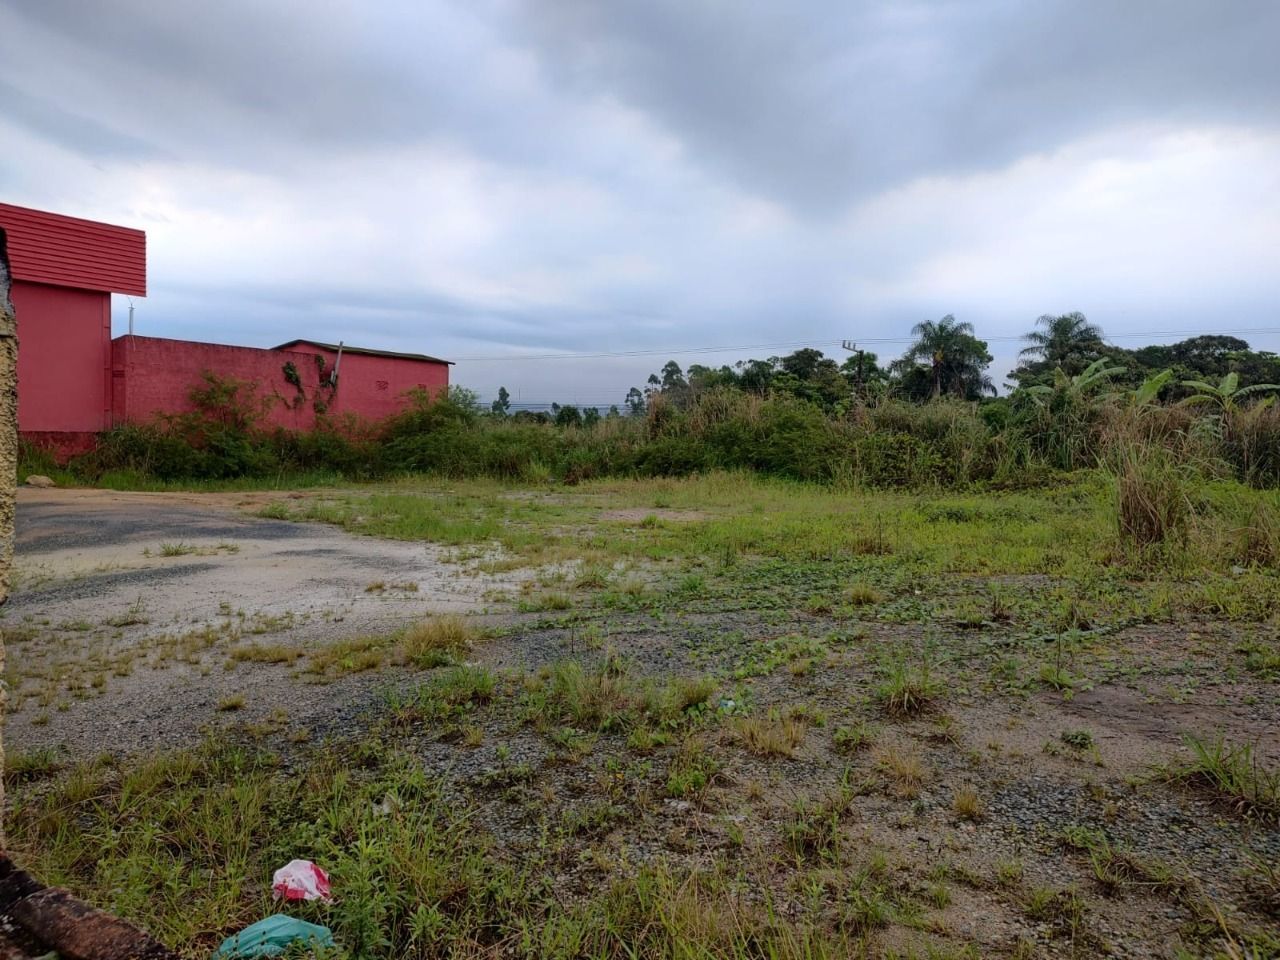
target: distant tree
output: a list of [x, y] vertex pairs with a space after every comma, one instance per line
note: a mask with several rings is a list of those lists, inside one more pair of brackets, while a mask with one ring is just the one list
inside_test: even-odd
[[813, 380], [819, 366], [825, 360], [823, 352], [813, 348], [802, 348], [787, 356], [780, 359], [778, 364], [784, 372], [791, 374], [800, 380]]
[[[664, 390], [671, 390], [688, 386], [680, 366], [673, 360], [669, 360], [661, 369], [660, 387]], [[651, 377], [649, 382], [655, 382], [655, 378]]]
[[595, 407], [583, 409], [582, 423], [584, 427], [589, 427], [597, 423], [602, 419], [599, 409]]
[[513, 420], [518, 423], [549, 424], [553, 421], [551, 417], [546, 411], [537, 411], [519, 410], [513, 416]]
[[774, 392], [785, 392], [831, 411], [850, 397], [850, 385], [842, 375], [839, 367], [834, 360], [825, 357], [821, 351], [811, 348], [804, 348], [784, 357], [770, 360], [775, 369], [768, 388]]
[[1140, 349], [1137, 353], [1152, 360], [1151, 366], [1157, 366], [1162, 363], [1169, 366], [1181, 366], [1195, 370], [1204, 379], [1211, 378], [1218, 379], [1230, 370], [1232, 359], [1251, 352], [1248, 342], [1236, 337], [1221, 335], [1201, 335], [1167, 346], [1152, 346]]
[[760, 360], [752, 359], [738, 362], [736, 366], [738, 370], [738, 381], [743, 389], [757, 393], [763, 393], [767, 391], [775, 375], [778, 362], [777, 357], [769, 360]]
[[491, 403], [491, 410], [495, 415], [504, 416], [509, 412], [510, 406], [510, 396], [505, 386], [500, 386], [498, 391], [497, 398]]
[[632, 416], [639, 416], [645, 414], [646, 404], [645, 395], [636, 387], [632, 387], [628, 392], [625, 399], [625, 404], [628, 409], [628, 414]]
[[578, 407], [574, 405], [567, 405], [561, 406], [553, 404], [554, 421], [557, 426], [566, 427], [578, 427], [582, 425], [583, 420], [582, 415]]
[[883, 381], [887, 375], [886, 371], [879, 366], [877, 354], [867, 351], [850, 355], [840, 366], [840, 372], [852, 385], [873, 383]]
[[1144, 346], [1132, 351], [1119, 351], [1115, 359], [1131, 365], [1135, 371], [1134, 386], [1140, 378], [1164, 369], [1172, 369], [1172, 382], [1168, 384], [1169, 399], [1178, 399], [1192, 395], [1194, 391], [1186, 385], [1190, 381], [1199, 381], [1210, 384], [1218, 383], [1229, 373], [1238, 373], [1240, 386], [1247, 387], [1254, 385], [1280, 382], [1280, 358], [1270, 352], [1252, 350], [1247, 342], [1239, 338], [1220, 335], [1197, 336], [1174, 344]]
[[924, 321], [912, 328], [912, 335], [917, 339], [893, 366], [909, 395], [918, 399], [922, 373], [927, 375], [928, 397], [935, 398], [948, 394], [973, 400], [996, 391], [985, 371], [992, 361], [986, 342], [976, 339], [972, 323], [957, 321], [952, 314], [937, 321]]
[[725, 366], [715, 369], [695, 364], [689, 367], [687, 373], [687, 382], [691, 393], [695, 394], [719, 387], [741, 387], [738, 376], [731, 367]]
[[480, 405], [479, 396], [476, 392], [468, 388], [456, 385], [450, 385], [447, 390], [446, 398], [448, 402], [456, 407], [466, 411], [470, 414], [478, 414], [483, 409]]
[[1040, 361], [1049, 371], [1060, 367], [1068, 376], [1078, 374], [1098, 358], [1103, 346], [1103, 334], [1100, 328], [1089, 323], [1084, 314], [1073, 312], [1061, 315], [1041, 315], [1035, 322], [1038, 328], [1023, 336], [1029, 345], [1022, 350], [1020, 355]]
[[608, 419], [615, 419], [621, 416], [618, 406], [615, 404], [610, 406], [606, 417]]

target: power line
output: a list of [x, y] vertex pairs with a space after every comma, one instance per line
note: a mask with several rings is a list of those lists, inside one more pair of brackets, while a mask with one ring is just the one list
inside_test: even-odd
[[[753, 350], [831, 346], [839, 346], [843, 340], [810, 339], [768, 343], [634, 350], [581, 353], [514, 354], [482, 356], [461, 356], [453, 358], [455, 362], [502, 362], [518, 360], [575, 360], [656, 356], [672, 357]], [[1234, 336], [1280, 334], [1280, 326], [1218, 331], [1192, 330], [1135, 332], [1108, 335], [1105, 339], [1177, 338], [1182, 339], [1205, 335]], [[874, 337], [858, 338], [857, 343], [866, 345], [911, 343], [916, 339], [910, 335], [897, 337]], [[1025, 340], [1024, 335], [999, 335], [982, 338], [987, 342], [1021, 342]]]

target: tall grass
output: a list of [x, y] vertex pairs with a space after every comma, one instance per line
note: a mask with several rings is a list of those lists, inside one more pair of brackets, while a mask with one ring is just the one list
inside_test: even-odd
[[1117, 449], [1112, 456], [1116, 487], [1116, 512], [1119, 537], [1123, 545], [1142, 551], [1171, 541], [1185, 548], [1192, 510], [1184, 474], [1162, 448], [1132, 444]]

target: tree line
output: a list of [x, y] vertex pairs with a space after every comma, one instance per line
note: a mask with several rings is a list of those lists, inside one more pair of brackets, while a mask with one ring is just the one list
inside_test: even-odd
[[[913, 341], [901, 356], [883, 365], [875, 352], [857, 351], [839, 363], [815, 348], [803, 348], [785, 356], [745, 360], [715, 368], [693, 363], [686, 371], [673, 359], [649, 377], [645, 387], [631, 387], [622, 402], [603, 413], [598, 409], [555, 404], [549, 413], [524, 411], [513, 414], [518, 419], [569, 426], [590, 425], [602, 418], [643, 414], [656, 397], [684, 409], [699, 395], [721, 387], [759, 395], [783, 394], [812, 403], [836, 416], [853, 405], [894, 399], [920, 403], [944, 397], [994, 403], [997, 390], [988, 372], [993, 359], [987, 342], [977, 336], [973, 325], [948, 314], [939, 320], [921, 322], [912, 329]], [[1040, 316], [1025, 337], [1019, 364], [1008, 376], [1013, 389], [1009, 400], [1015, 403], [1041, 395], [1061, 378], [1078, 377], [1091, 367], [1106, 371], [1105, 379], [1116, 387], [1135, 388], [1166, 371], [1155, 399], [1172, 402], [1206, 394], [1204, 388], [1220, 389], [1226, 376], [1235, 375], [1235, 389], [1260, 394], [1280, 382], [1280, 355], [1252, 349], [1245, 340], [1225, 335], [1196, 336], [1170, 345], [1151, 345], [1129, 350], [1107, 342], [1102, 330], [1079, 312]], [[493, 415], [510, 415], [509, 394], [504, 386], [491, 406]]]

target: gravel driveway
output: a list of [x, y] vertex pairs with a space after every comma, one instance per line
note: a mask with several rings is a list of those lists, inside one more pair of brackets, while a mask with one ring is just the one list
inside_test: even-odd
[[15, 751], [55, 745], [77, 755], [136, 750], [191, 741], [205, 725], [230, 713], [218, 707], [242, 696], [237, 722], [271, 719], [293, 729], [350, 705], [389, 676], [355, 675], [320, 686], [292, 665], [232, 662], [226, 656], [232, 648], [249, 642], [281, 644], [308, 651], [351, 637], [387, 633], [433, 612], [483, 613], [486, 592], [509, 585], [519, 574], [496, 578], [447, 561], [443, 551], [430, 545], [353, 536], [329, 526], [262, 519], [249, 514], [258, 505], [280, 495], [128, 493], [93, 490], [21, 490], [18, 499], [14, 589], [0, 621], [6, 635], [11, 702], [6, 741]]

